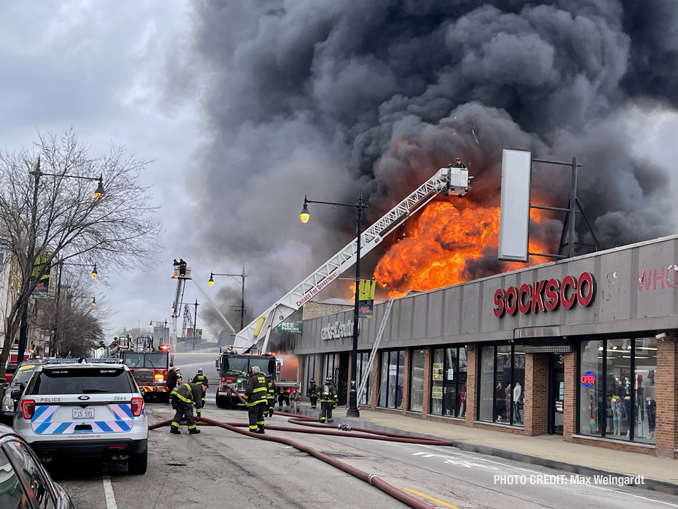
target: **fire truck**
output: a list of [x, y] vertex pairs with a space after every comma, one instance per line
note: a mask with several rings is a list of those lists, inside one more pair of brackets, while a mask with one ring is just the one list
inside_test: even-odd
[[135, 380], [146, 400], [156, 397], [162, 402], [168, 402], [170, 396], [166, 384], [169, 367], [173, 366], [173, 357], [170, 346], [166, 344], [159, 345], [157, 349], [153, 348], [149, 337], [136, 338], [134, 350], [130, 349], [120, 350], [119, 354], [123, 364], [128, 366]]
[[[234, 390], [240, 394], [244, 393], [247, 380], [251, 373], [251, 367], [256, 366], [260, 367], [260, 372], [274, 379], [277, 390], [293, 397], [299, 390], [299, 383], [295, 381], [285, 381], [280, 360], [274, 353], [253, 354], [236, 353], [234, 349], [229, 348], [224, 350], [220, 349], [220, 353], [216, 363], [217, 370], [220, 378], [216, 396], [216, 403], [219, 408], [235, 408], [241, 403]], [[296, 378], [296, 372], [290, 373], [292, 378]]]
[[[18, 350], [11, 349], [6, 363], [5, 380], [8, 384], [10, 382], [17, 368]], [[23, 362], [33, 357], [33, 353], [32, 350], [25, 350], [23, 358]]]

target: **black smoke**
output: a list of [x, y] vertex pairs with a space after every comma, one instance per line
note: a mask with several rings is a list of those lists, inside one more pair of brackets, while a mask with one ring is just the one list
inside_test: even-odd
[[[313, 222], [302, 228], [297, 219], [305, 193], [311, 199], [354, 203], [360, 189], [370, 205], [368, 224], [443, 166], [461, 156], [475, 177], [468, 206], [499, 204], [501, 148], [530, 149], [539, 157], [569, 161], [576, 155], [580, 161], [579, 197], [605, 248], [675, 232], [675, 225], [667, 212], [669, 172], [639, 159], [631, 150], [635, 133], [623, 122], [630, 107], [646, 108], [649, 114], [675, 107], [678, 102], [678, 2], [671, 0], [563, 0], [546, 2], [510, 0], [480, 2], [467, 0], [263, 0], [243, 2], [209, 1], [193, 2], [194, 40], [186, 70], [194, 79], [181, 81], [201, 88], [208, 140], [196, 164], [193, 191], [200, 201], [195, 216], [197, 243], [219, 260], [248, 265], [255, 309], [261, 309], [279, 298], [353, 237], [353, 226], [343, 210], [312, 207]], [[535, 170], [534, 196], [548, 205], [566, 206], [569, 172], [541, 166]], [[478, 277], [498, 269], [489, 252], [486, 262], [477, 262], [468, 270]], [[551, 220], [539, 235], [559, 238]], [[579, 240], [591, 242], [584, 223], [577, 225]]]

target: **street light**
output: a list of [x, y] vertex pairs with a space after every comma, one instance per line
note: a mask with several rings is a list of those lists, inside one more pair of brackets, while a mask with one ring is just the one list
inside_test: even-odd
[[362, 199], [362, 193], [360, 193], [358, 202], [354, 205], [339, 203], [308, 200], [305, 195], [302, 211], [300, 217], [302, 223], [307, 223], [310, 218], [310, 214], [307, 207], [308, 203], [325, 204], [335, 206], [357, 208], [357, 221], [356, 260], [355, 293], [352, 352], [351, 373], [351, 381], [349, 397], [349, 406], [347, 412], [347, 417], [360, 417], [360, 413], [357, 404], [356, 377], [357, 379], [357, 352], [359, 325], [359, 297], [360, 275], [361, 225], [363, 209], [368, 208]]
[[96, 301], [94, 296], [92, 299], [91, 307], [93, 308], [96, 307]]
[[[53, 331], [53, 338], [51, 346], [52, 351], [55, 352], [55, 346], [57, 342], [58, 327], [59, 321], [59, 308], [61, 288], [61, 283], [63, 267], [64, 265], [71, 266], [90, 266], [90, 264], [79, 263], [59, 261], [58, 265], [59, 267], [59, 272], [57, 286], [57, 291], [55, 303], [55, 323]], [[91, 275], [94, 280], [98, 274], [96, 267], [95, 263]], [[94, 302], [92, 306], [93, 308], [96, 304]]]
[[234, 279], [241, 278], [241, 327], [240, 331], [244, 329], [244, 322], [245, 308], [244, 304], [245, 290], [245, 281], [246, 275], [244, 265], [242, 274], [218, 273], [211, 273], [208, 283], [210, 287], [214, 284], [213, 276], [225, 276], [230, 277]]

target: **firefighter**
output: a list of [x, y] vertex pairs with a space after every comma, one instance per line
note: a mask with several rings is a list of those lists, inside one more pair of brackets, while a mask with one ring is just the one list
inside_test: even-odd
[[249, 432], [255, 433], [264, 434], [264, 413], [268, 405], [268, 400], [267, 396], [268, 390], [268, 386], [265, 375], [261, 373], [259, 366], [252, 366], [251, 371], [252, 373], [247, 382], [244, 397], [248, 408], [249, 426]]
[[267, 394], [268, 416], [269, 418], [272, 417], [274, 411], [276, 396], [275, 397], [276, 388], [275, 383], [271, 375], [267, 375]]
[[171, 366], [168, 372], [166, 383], [168, 397], [166, 403], [170, 403], [170, 398], [169, 396], [177, 385], [178, 376], [176, 370], [174, 366]]
[[321, 411], [320, 422], [323, 423], [327, 422], [332, 423], [333, 422], [332, 411], [336, 407], [337, 401], [337, 391], [331, 376], [328, 376], [325, 381], [321, 389], [320, 399], [321, 405]]
[[200, 384], [187, 383], [177, 387], [172, 391], [173, 406], [176, 410], [176, 412], [170, 428], [170, 433], [175, 434], [180, 434], [179, 426], [184, 416], [188, 425], [189, 434], [197, 434], [201, 432], [196, 427], [193, 412], [193, 404], [200, 411], [202, 403], [202, 398], [204, 393], [207, 389], [206, 383]]
[[[204, 374], [202, 368], [199, 368], [197, 373], [191, 382], [195, 384], [200, 383], [208, 386], [208, 379]], [[205, 405], [205, 399], [206, 393], [203, 393], [202, 404], [201, 408], [197, 410], [197, 416], [200, 417], [201, 415], [201, 410]]]
[[318, 391], [315, 380], [313, 378], [309, 383], [308, 393], [309, 395], [312, 410], [313, 408], [315, 410], [318, 397]]

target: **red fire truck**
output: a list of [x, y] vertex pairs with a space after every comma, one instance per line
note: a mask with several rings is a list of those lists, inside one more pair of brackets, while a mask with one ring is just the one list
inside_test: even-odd
[[168, 370], [173, 364], [173, 357], [169, 345], [163, 344], [157, 349], [147, 349], [147, 351], [136, 351], [124, 350], [120, 352], [120, 356], [124, 364], [128, 366], [137, 384], [144, 395], [145, 400], [156, 396], [161, 402], [168, 402], [170, 396], [166, 385]]
[[[216, 361], [216, 365], [220, 378], [216, 396], [216, 403], [219, 408], [236, 408], [241, 402], [232, 390], [244, 395], [247, 379], [251, 374], [251, 367], [256, 366], [260, 367], [260, 372], [272, 377], [279, 391], [289, 394], [296, 394], [300, 384], [296, 381], [286, 381], [282, 380], [280, 369], [281, 365], [273, 353], [259, 354], [237, 354], [232, 348], [225, 351], [222, 351]], [[293, 373], [292, 378], [296, 378], [296, 372]]]

